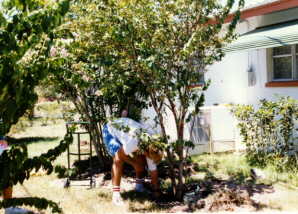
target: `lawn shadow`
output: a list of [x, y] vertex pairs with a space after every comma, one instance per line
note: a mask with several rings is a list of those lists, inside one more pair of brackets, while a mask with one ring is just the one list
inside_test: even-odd
[[[161, 195], [160, 199], [156, 201], [153, 196], [152, 194], [144, 193], [137, 192], [133, 190], [122, 193], [122, 196], [125, 201], [129, 201], [129, 210], [132, 212], [138, 212], [142, 213], [149, 212], [155, 212], [159, 210], [161, 211], [165, 210], [169, 210], [176, 206], [184, 206], [183, 202], [176, 199], [173, 194], [169, 191], [165, 189], [164, 189], [162, 190], [161, 191]], [[149, 206], [144, 207], [143, 205], [149, 201], [153, 202], [155, 203], [150, 203]], [[140, 203], [140, 206], [136, 205]]]
[[19, 138], [7, 137], [6, 140], [8, 141], [9, 145], [18, 145], [22, 143], [33, 144], [43, 142], [43, 143], [45, 142], [49, 142], [56, 141], [60, 138], [58, 137], [25, 137]]

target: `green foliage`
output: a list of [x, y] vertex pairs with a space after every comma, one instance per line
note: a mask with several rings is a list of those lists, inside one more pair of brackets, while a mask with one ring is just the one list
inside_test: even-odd
[[74, 107], [71, 102], [59, 102], [55, 101], [53, 102], [45, 102], [39, 103], [35, 105], [35, 115], [41, 116], [44, 120], [43, 125], [47, 125], [48, 122], [51, 122], [55, 124], [57, 120], [59, 117], [68, 118], [72, 111]]
[[58, 100], [63, 100], [63, 96], [56, 90], [55, 86], [50, 83], [46, 81], [42, 81], [39, 86], [37, 86], [35, 90], [38, 95], [40, 101], [41, 100], [51, 101]]
[[65, 167], [60, 165], [56, 165], [55, 169], [55, 173], [57, 173], [58, 178], [64, 178], [68, 176], [68, 169]]
[[[0, 172], [1, 181], [0, 186], [0, 194], [2, 194], [5, 189], [18, 183], [22, 184], [26, 178], [27, 181], [30, 177], [30, 172], [33, 170], [38, 171], [41, 167], [47, 172], [47, 176], [53, 172], [54, 167], [52, 163], [56, 158], [66, 151], [68, 147], [73, 141], [72, 135], [65, 135], [64, 140], [62, 140], [58, 146], [53, 149], [51, 149], [46, 153], [43, 154], [38, 157], [28, 158], [27, 145], [24, 143], [19, 146], [13, 145], [11, 149], [7, 151], [4, 151], [0, 158], [0, 168], [2, 169]], [[37, 205], [37, 208], [41, 207], [45, 207], [49, 206], [56, 210], [57, 210], [56, 206], [53, 202], [49, 201], [45, 204], [44, 199], [37, 199], [34, 202], [29, 199], [24, 199], [24, 201], [16, 199], [6, 203], [4, 199], [1, 205], [6, 207], [6, 204], [17, 203], [13, 205], [15, 206], [24, 204], [33, 206]]]
[[3, 135], [8, 132], [12, 124], [16, 123], [21, 116], [26, 112], [26, 110], [36, 102], [37, 96], [34, 92], [34, 87], [38, 85], [39, 81], [45, 77], [49, 72], [49, 65], [52, 61], [47, 60], [54, 35], [53, 36], [52, 30], [61, 24], [63, 17], [68, 9], [69, 5], [68, 1], [64, 1], [58, 2], [52, 5], [47, 5], [39, 1], [33, 1], [29, 0], [23, 1], [17, 1], [12, 0], [4, 2], [3, 9], [0, 13], [0, 83], [1, 87], [0, 92], [0, 117], [2, 120], [2, 124], [0, 127], [0, 134]]
[[[8, 133], [12, 125], [16, 123], [37, 100], [37, 96], [33, 89], [39, 84], [39, 82], [47, 76], [51, 69], [51, 65], [59, 62], [48, 59], [54, 35], [52, 31], [61, 24], [65, 15], [69, 8], [69, 0], [63, 1], [49, 2], [26, 0], [8, 0], [3, 3], [0, 14], [0, 117], [1, 121], [0, 126], [0, 135], [3, 136]], [[28, 158], [27, 147], [24, 143], [20, 147], [13, 146], [9, 151], [5, 151], [0, 157], [0, 162], [1, 168], [0, 175], [1, 179], [0, 186], [0, 194], [5, 188], [19, 183], [23, 183], [24, 179], [29, 179], [31, 169], [38, 170], [41, 166], [50, 174], [53, 169], [51, 161], [65, 149], [65, 145], [70, 143], [69, 137], [65, 137], [65, 142], [61, 142], [59, 147], [52, 150], [40, 157]], [[25, 203], [35, 205], [38, 207], [45, 208], [51, 206], [55, 212], [60, 211], [55, 203], [43, 199], [37, 199], [33, 201], [29, 199], [11, 200], [7, 202], [5, 200], [0, 204], [6, 206], [12, 204], [16, 205]]]
[[0, 157], [0, 164], [2, 169], [0, 173], [2, 180], [0, 184], [0, 190], [2, 191], [6, 188], [10, 186], [15, 185], [18, 183], [22, 184], [24, 180], [30, 178], [30, 173], [34, 168], [37, 172], [42, 166], [43, 169], [48, 171], [47, 174], [51, 174], [53, 170], [52, 162], [60, 155], [65, 152], [68, 147], [73, 141], [73, 137], [70, 135], [66, 135], [64, 139], [60, 143], [58, 146], [53, 149], [51, 149], [47, 152], [38, 157], [28, 158], [27, 146], [24, 142], [19, 146], [13, 145], [11, 149], [3, 153]]
[[[16, 134], [22, 132], [26, 130], [26, 128], [31, 127], [35, 124], [48, 125], [49, 123], [53, 123], [56, 124], [62, 116], [65, 122], [72, 121], [77, 112], [75, 108], [71, 102], [62, 101], [60, 102], [55, 101], [53, 102], [45, 102], [34, 105], [34, 108], [32, 108], [26, 111], [26, 112], [23, 116], [19, 118], [18, 122], [16, 124], [12, 125], [10, 130], [9, 135], [14, 134]], [[34, 117], [34, 113], [36, 116], [38, 117]]]
[[48, 200], [44, 198], [31, 197], [27, 197], [25, 198], [13, 198], [4, 200], [0, 202], [0, 209], [7, 208], [13, 206], [22, 206], [24, 205], [33, 207], [31, 206], [33, 206], [39, 209], [43, 209], [44, 210], [48, 208], [52, 208], [52, 213], [62, 213], [62, 211], [56, 203], [52, 201]]
[[23, 116], [19, 118], [18, 122], [16, 124], [12, 125], [10, 130], [9, 134], [14, 134], [19, 133], [25, 131], [27, 127], [32, 127], [34, 122], [34, 117], [30, 116], [32, 115], [32, 109], [28, 109]]
[[[243, 141], [246, 145], [247, 155], [249, 162], [253, 165], [264, 167], [270, 162], [274, 163], [277, 168], [281, 171], [297, 168], [297, 154], [295, 154], [295, 142], [298, 138], [293, 138], [293, 134], [294, 124], [297, 123], [298, 117], [298, 102], [290, 97], [278, 97], [280, 100], [274, 101], [261, 100], [259, 104], [259, 109], [255, 110], [252, 106], [246, 105], [241, 105], [233, 106], [231, 111], [239, 121], [238, 127], [240, 128], [240, 133], [243, 137]], [[291, 151], [295, 156], [290, 155]]]
[[62, 103], [61, 104], [61, 109], [64, 121], [67, 122], [71, 121], [75, 121], [75, 117], [78, 113], [74, 105], [72, 104], [74, 103], [68, 102], [64, 102]]
[[102, 20], [102, 11], [98, 9], [99, 1], [77, 2], [73, 3], [71, 10], [65, 21], [66, 21], [57, 32], [59, 35], [56, 40], [56, 44], [51, 51], [53, 61], [60, 60], [64, 62], [52, 67], [54, 72], [49, 78], [49, 82], [54, 84], [57, 90], [74, 103], [81, 120], [90, 122], [96, 151], [103, 165], [109, 164], [109, 157], [102, 139], [101, 128], [107, 120], [107, 114], [120, 117], [123, 110], [127, 110], [130, 118], [140, 121], [141, 117], [141, 110], [148, 107], [147, 99], [148, 95], [146, 88], [132, 70], [129, 64], [124, 65], [119, 63], [119, 57], [115, 55], [112, 47], [108, 45], [103, 38], [106, 33], [106, 28], [108, 23]]
[[[17, 0], [8, 0], [3, 3], [0, 14], [0, 117], [1, 121], [0, 126], [0, 135], [3, 136], [8, 133], [12, 125], [16, 123], [37, 100], [37, 96], [34, 89], [39, 83], [43, 79], [48, 75], [52, 64], [62, 63], [61, 62], [48, 59], [52, 43], [54, 37], [53, 30], [61, 24], [65, 15], [69, 8], [69, 1], [58, 1], [54, 2], [25, 0], [21, 1]], [[27, 147], [25, 143], [20, 146], [14, 146], [9, 150], [4, 152], [0, 157], [0, 175], [1, 179], [0, 186], [0, 194], [2, 194], [3, 190], [18, 183], [23, 183], [25, 179], [30, 179], [30, 173], [34, 168], [37, 172], [41, 166], [50, 174], [53, 170], [52, 161], [65, 150], [72, 141], [71, 137], [65, 135], [65, 139], [61, 141], [59, 146], [51, 150], [39, 157], [28, 158]], [[45, 209], [49, 206], [53, 208], [52, 212], [62, 212], [54, 202], [44, 199], [30, 198], [15, 199], [3, 200], [0, 204], [1, 207], [6, 207], [26, 204], [27, 205]]]
[[[141, 0], [125, 1], [113, 0], [111, 1], [101, 1], [75, 2], [66, 24], [62, 26], [57, 44], [51, 53], [53, 61], [60, 62], [51, 67], [54, 71], [51, 81], [73, 101], [82, 118], [92, 124], [93, 139], [99, 139], [101, 134], [99, 129], [106, 119], [106, 111], [115, 116], [120, 117], [121, 112], [125, 109], [137, 114], [128, 116], [140, 120], [139, 111], [152, 105], [157, 114], [157, 122], [161, 127], [164, 137], [168, 144], [168, 134], [165, 128], [164, 119], [169, 110], [173, 115], [176, 126], [178, 144], [177, 148], [179, 155], [179, 198], [182, 193], [183, 146], [192, 146], [184, 137], [184, 126], [192, 116], [197, 114], [204, 101], [204, 91], [208, 88], [209, 82], [205, 82], [202, 88], [193, 88], [200, 80], [211, 64], [221, 60], [224, 55], [222, 48], [236, 38], [234, 31], [245, 0], [240, 0], [232, 22], [225, 27], [223, 25], [234, 4], [235, 0], [228, 0], [224, 7], [218, 0], [188, 1]], [[172, 181], [175, 190], [176, 187], [170, 147], [167, 148], [168, 159], [172, 173]], [[103, 142], [96, 142], [96, 150], [99, 156], [105, 156], [99, 151]], [[188, 108], [194, 104], [195, 110], [187, 117]]]
[[[54, 82], [57, 89], [73, 101], [76, 105], [80, 114], [87, 120], [99, 121], [106, 120], [105, 111], [109, 110], [112, 115], [120, 117], [123, 110], [128, 110], [130, 117], [140, 121], [140, 110], [147, 107], [146, 99], [148, 95], [145, 88], [137, 76], [136, 77], [128, 64], [124, 66], [119, 64], [119, 57], [115, 56], [111, 48], [104, 42], [103, 38], [106, 33], [106, 23], [102, 19], [102, 13], [98, 8], [98, 1], [92, 1], [88, 2], [78, 2], [74, 3], [70, 13], [60, 31], [58, 31], [60, 38], [56, 40], [56, 46], [52, 50], [52, 58], [63, 59], [65, 63], [61, 66], [56, 67], [55, 72], [50, 80]], [[86, 110], [80, 106], [85, 105]], [[107, 110], [105, 106], [110, 107]]]

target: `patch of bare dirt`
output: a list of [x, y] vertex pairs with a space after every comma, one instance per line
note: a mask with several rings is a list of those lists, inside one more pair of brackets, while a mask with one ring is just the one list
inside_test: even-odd
[[209, 212], [230, 211], [234, 211], [238, 210], [242, 208], [246, 209], [246, 211], [252, 211], [253, 209], [252, 202], [248, 193], [246, 190], [238, 191], [234, 191], [230, 189], [219, 189], [216, 193], [212, 194], [211, 194], [206, 198], [198, 200], [196, 204], [196, 208], [201, 210], [205, 212]]

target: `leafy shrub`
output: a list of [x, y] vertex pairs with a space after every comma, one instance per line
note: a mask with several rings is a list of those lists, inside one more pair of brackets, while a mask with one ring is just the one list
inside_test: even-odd
[[243, 141], [246, 145], [246, 156], [251, 165], [256, 165], [264, 168], [268, 162], [273, 162], [279, 171], [283, 171], [289, 169], [293, 169], [297, 170], [298, 157], [295, 148], [297, 146], [296, 142], [298, 138], [293, 136], [293, 131], [298, 118], [298, 101], [290, 97], [280, 97], [276, 95], [279, 99], [276, 101], [268, 101], [265, 99], [260, 101], [259, 105], [259, 109], [255, 110], [251, 105], [240, 105], [232, 106], [231, 112], [239, 121], [238, 127], [240, 128], [240, 133], [243, 137]]
[[40, 117], [40, 118], [42, 125], [46, 125], [50, 122], [55, 124], [57, 123], [57, 119], [62, 118], [68, 121], [70, 115], [77, 113], [73, 110], [75, 109], [72, 103], [70, 102], [60, 102], [54, 101], [56, 102], [46, 102], [40, 103], [35, 105], [35, 116]]
[[34, 124], [39, 123], [44, 126], [49, 125], [47, 124], [52, 123], [56, 124], [59, 119], [63, 118], [66, 122], [69, 121], [73, 121], [73, 117], [77, 112], [74, 106], [71, 102], [60, 102], [54, 101], [56, 102], [45, 102], [37, 104], [31, 108], [27, 110], [25, 114], [20, 118], [16, 124], [12, 125], [9, 135], [19, 133], [25, 131], [27, 127], [32, 127]]
[[[1, 167], [0, 175], [1, 179], [0, 186], [0, 196], [6, 188], [10, 187], [19, 183], [23, 184], [24, 181], [29, 179], [31, 174], [30, 174], [32, 170], [38, 171], [42, 167], [47, 173], [48, 176], [53, 172], [54, 168], [53, 163], [62, 153], [66, 151], [69, 145], [73, 143], [73, 138], [71, 134], [66, 134], [64, 139], [60, 141], [59, 145], [54, 148], [49, 150], [45, 153], [41, 154], [40, 156], [36, 156], [32, 158], [28, 158], [28, 152], [27, 145], [24, 143], [18, 146], [14, 145], [13, 144], [10, 150], [4, 151], [2, 155], [0, 155], [0, 169]], [[22, 205], [35, 206], [36, 208], [45, 209], [48, 207], [52, 207], [52, 212], [56, 212], [60, 213], [62, 211], [59, 207], [55, 202], [49, 201], [43, 198], [30, 198], [19, 198], [5, 199], [0, 202], [0, 209], [9, 207]], [[58, 171], [59, 165], [55, 171]]]
[[76, 120], [74, 119], [78, 114], [78, 112], [73, 103], [69, 102], [65, 102], [61, 104], [61, 110], [63, 119], [65, 122], [74, 121]]
[[39, 100], [45, 100], [50, 101], [59, 100], [63, 99], [63, 97], [56, 89], [56, 87], [50, 82], [45, 80], [43, 81], [42, 81], [40, 85], [35, 88], [36, 93], [38, 94]]
[[15, 134], [24, 131], [28, 127], [32, 127], [34, 123], [35, 118], [34, 117], [34, 105], [33, 107], [27, 110], [25, 114], [21, 117], [19, 118], [18, 122], [11, 127], [9, 135], [10, 134]]

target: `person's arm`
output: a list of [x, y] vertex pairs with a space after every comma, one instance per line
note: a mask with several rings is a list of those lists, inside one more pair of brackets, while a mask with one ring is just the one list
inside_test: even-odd
[[148, 153], [145, 151], [144, 151], [146, 158], [148, 167], [151, 180], [153, 187], [154, 192], [154, 196], [157, 200], [160, 196], [159, 189], [159, 187], [158, 172], [156, 164], [155, 165], [154, 160], [148, 157]]

